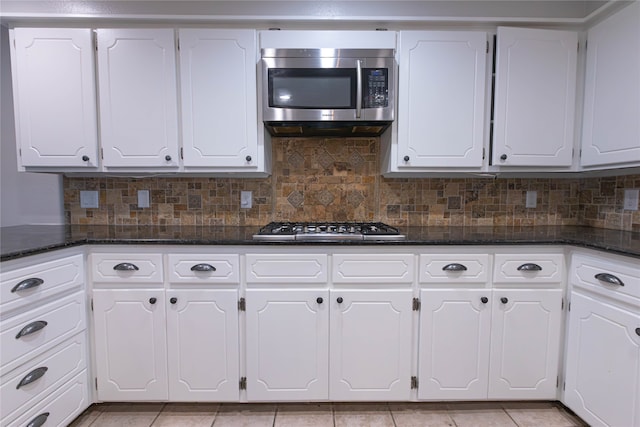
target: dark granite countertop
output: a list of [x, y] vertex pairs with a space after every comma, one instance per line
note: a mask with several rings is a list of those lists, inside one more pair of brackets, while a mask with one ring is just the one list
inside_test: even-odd
[[285, 245], [325, 246], [330, 245], [348, 246], [395, 245], [505, 245], [528, 244], [567, 244], [640, 258], [640, 233], [578, 226], [482, 227], [400, 227], [401, 232], [408, 237], [405, 241], [395, 242], [346, 241], [342, 242], [283, 242], [277, 243], [252, 240], [252, 235], [258, 231], [258, 226], [237, 227], [233, 226], [130, 226], [32, 225], [26, 226], [4, 227], [0, 229], [0, 262], [62, 248], [86, 244], [227, 245], [258, 245], [262, 246]]

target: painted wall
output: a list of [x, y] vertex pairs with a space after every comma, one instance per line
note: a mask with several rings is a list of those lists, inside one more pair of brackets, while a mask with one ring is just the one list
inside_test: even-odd
[[8, 30], [4, 27], [0, 27], [0, 227], [29, 224], [64, 224], [62, 177], [57, 175], [17, 172], [15, 132], [10, 61]]

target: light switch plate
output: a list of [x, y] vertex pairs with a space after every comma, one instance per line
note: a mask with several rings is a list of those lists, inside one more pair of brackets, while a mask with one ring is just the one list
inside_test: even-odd
[[149, 194], [149, 190], [138, 190], [138, 207], [141, 208], [148, 208], [150, 207]]
[[537, 204], [537, 191], [527, 191], [526, 194], [526, 200], [525, 207], [528, 208], [536, 208]]
[[81, 208], [99, 208], [99, 196], [98, 191], [80, 191], [80, 204]]
[[243, 209], [250, 209], [252, 206], [252, 191], [241, 191], [241, 198], [240, 207]]
[[625, 189], [624, 196], [624, 205], [623, 209], [626, 210], [637, 211], [639, 202], [640, 193], [640, 189]]

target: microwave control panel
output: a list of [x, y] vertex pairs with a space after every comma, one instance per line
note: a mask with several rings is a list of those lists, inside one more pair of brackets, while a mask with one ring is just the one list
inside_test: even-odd
[[377, 108], [388, 107], [388, 70], [385, 68], [363, 68], [364, 75], [363, 79], [364, 81], [363, 108]]

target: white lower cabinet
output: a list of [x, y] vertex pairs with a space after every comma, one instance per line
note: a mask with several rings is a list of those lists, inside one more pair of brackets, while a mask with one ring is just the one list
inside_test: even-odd
[[329, 394], [330, 399], [336, 401], [361, 400], [406, 400], [410, 398], [411, 382], [412, 290], [332, 290], [329, 336], [330, 359]]
[[421, 310], [419, 356], [419, 381], [418, 398], [427, 400], [442, 399], [459, 399], [470, 400], [486, 398], [487, 392], [490, 340], [490, 330], [491, 312], [489, 302], [491, 291], [486, 289], [465, 289], [459, 290], [437, 289], [421, 290]]
[[104, 401], [168, 400], [177, 401], [216, 401], [239, 400], [238, 384], [238, 323], [236, 290], [169, 290], [159, 289], [128, 290], [112, 289], [99, 289], [94, 291], [94, 300], [96, 363], [98, 398]]
[[246, 293], [246, 321], [247, 399], [251, 401], [306, 400], [326, 400], [328, 396], [328, 366], [329, 314], [328, 291], [324, 289], [268, 289], [248, 289]]
[[168, 395], [165, 317], [165, 298], [163, 289], [125, 290], [99, 289], [94, 291], [93, 299], [94, 311], [96, 371], [97, 375], [97, 396], [102, 401], [166, 400]]
[[557, 395], [558, 379], [558, 361], [560, 346], [560, 337], [562, 321], [562, 290], [558, 289], [530, 290], [512, 289], [493, 289], [491, 333], [491, 343], [488, 397], [492, 399], [555, 399]]
[[304, 400], [408, 400], [410, 396], [411, 370], [411, 290], [338, 290], [280, 289], [276, 290], [248, 289], [247, 295], [247, 398], [251, 401]]
[[562, 289], [531, 290], [509, 289], [427, 289], [421, 291], [422, 309], [420, 327], [419, 370], [419, 398], [428, 400], [447, 399], [555, 399], [557, 391], [557, 374], [560, 339], [562, 304]]
[[616, 306], [591, 296], [573, 292], [571, 298], [566, 365], [567, 367], [564, 403], [591, 426], [612, 426], [623, 427], [640, 425], [640, 315]]
[[167, 290], [166, 296], [169, 303], [167, 310], [168, 377], [169, 385], [169, 400], [174, 401], [237, 401], [239, 397], [239, 357], [237, 291], [233, 289], [209, 290], [172, 290]]

